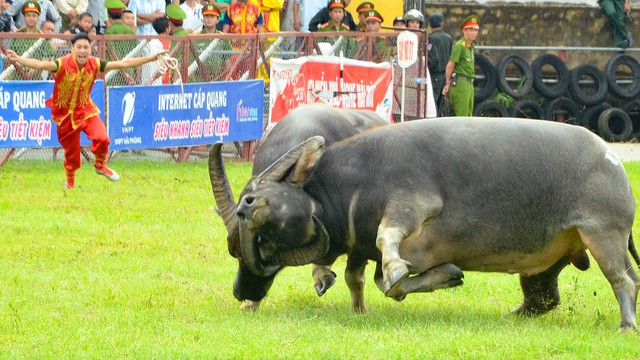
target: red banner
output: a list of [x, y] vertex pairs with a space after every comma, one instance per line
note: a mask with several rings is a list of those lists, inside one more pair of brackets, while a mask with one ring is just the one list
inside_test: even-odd
[[392, 114], [393, 84], [393, 71], [390, 63], [376, 63], [326, 56], [311, 56], [288, 60], [284, 60], [272, 58], [270, 62], [271, 71], [270, 78], [270, 124], [274, 124], [291, 110], [302, 104], [323, 102], [337, 108], [352, 109], [365, 109], [374, 111], [379, 114], [382, 118], [391, 120]]

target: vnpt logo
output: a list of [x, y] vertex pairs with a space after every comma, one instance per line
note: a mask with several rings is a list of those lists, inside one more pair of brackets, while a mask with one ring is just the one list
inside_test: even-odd
[[130, 92], [125, 94], [123, 98], [121, 108], [123, 116], [123, 126], [125, 126], [131, 122], [133, 118], [135, 109], [135, 92]]

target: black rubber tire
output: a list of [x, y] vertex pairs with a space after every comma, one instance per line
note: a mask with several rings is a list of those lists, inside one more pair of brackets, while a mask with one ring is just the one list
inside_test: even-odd
[[569, 98], [565, 97], [561, 97], [546, 103], [544, 107], [545, 117], [546, 120], [554, 121], [558, 121], [556, 118], [556, 112], [562, 112], [566, 114], [561, 122], [566, 122], [571, 119], [579, 119], [581, 111], [580, 106], [576, 102]]
[[508, 117], [508, 112], [506, 108], [495, 100], [488, 99], [474, 106], [473, 115], [481, 117]]
[[[603, 101], [608, 93], [608, 85], [606, 77], [602, 71], [595, 66], [588, 64], [582, 64], [573, 69], [570, 74], [570, 82], [569, 89], [572, 96], [579, 103], [586, 105], [593, 105]], [[593, 85], [596, 89], [596, 91], [590, 92], [586, 91], [587, 87], [581, 81], [584, 77], [589, 77], [593, 81]]]
[[601, 137], [607, 141], [616, 142], [620, 142], [628, 140], [632, 132], [633, 126], [630, 117], [624, 110], [612, 106], [611, 108], [604, 110], [600, 115], [598, 119], [598, 132]]
[[513, 103], [509, 110], [509, 116], [518, 118], [539, 119], [544, 119], [545, 115], [544, 111], [540, 105], [534, 101], [525, 99], [519, 100]]
[[475, 70], [476, 77], [474, 83], [474, 99], [475, 103], [479, 103], [490, 97], [496, 89], [497, 83], [497, 73], [495, 68], [488, 58], [480, 54], [477, 53], [474, 55], [475, 59]]
[[[533, 82], [533, 73], [530, 65], [524, 58], [518, 55], [512, 54], [504, 57], [499, 61], [496, 67], [498, 78], [498, 86], [504, 93], [516, 99], [519, 99], [526, 95], [531, 91]], [[508, 76], [514, 74], [508, 74], [507, 70], [514, 67], [518, 69], [520, 73], [520, 77], [514, 87], [512, 82], [508, 81]]]
[[619, 107], [623, 110], [629, 115], [631, 120], [633, 129], [630, 138], [640, 138], [640, 100], [634, 100], [627, 102]]
[[581, 125], [595, 133], [597, 133], [598, 129], [598, 119], [601, 113], [605, 110], [612, 107], [609, 103], [604, 102], [588, 107], [583, 111], [580, 117], [580, 125]]
[[[533, 75], [533, 88], [541, 95], [548, 98], [556, 98], [564, 95], [568, 91], [570, 79], [570, 74], [566, 65], [558, 56], [551, 54], [543, 54], [534, 60], [531, 67]], [[556, 83], [554, 84], [545, 82], [545, 74], [542, 70], [548, 65], [555, 70], [556, 78]]]
[[[617, 54], [608, 61], [605, 66], [605, 72], [608, 82], [609, 92], [614, 96], [622, 99], [629, 100], [637, 97], [640, 93], [640, 64], [636, 59], [629, 55], [625, 54]], [[619, 80], [626, 81], [631, 81], [630, 86], [623, 86], [618, 83], [617, 69], [622, 66], [627, 67], [631, 72], [629, 75]]]

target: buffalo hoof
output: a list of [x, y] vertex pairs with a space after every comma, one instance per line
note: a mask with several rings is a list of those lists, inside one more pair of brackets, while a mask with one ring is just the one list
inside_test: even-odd
[[336, 278], [337, 276], [335, 272], [331, 271], [330, 273], [326, 274], [318, 279], [316, 281], [315, 288], [316, 292], [319, 297], [323, 296], [329, 288], [330, 288], [335, 284]]
[[403, 280], [407, 279], [409, 275], [408, 269], [404, 271], [406, 272], [402, 272], [400, 268], [396, 268], [396, 270], [391, 274], [395, 280], [392, 284], [385, 293], [386, 296], [392, 298], [397, 301], [401, 301], [405, 299], [406, 295], [403, 290], [402, 287]]
[[527, 303], [523, 302], [523, 303], [510, 313], [520, 316], [529, 317], [535, 317], [540, 316], [546, 313], [557, 306], [549, 307], [537, 307]]
[[[408, 266], [411, 266], [411, 263], [401, 259], [391, 262], [383, 268], [384, 276], [384, 284], [385, 294], [393, 294], [397, 293], [399, 285], [401, 284], [403, 280], [409, 276]], [[390, 297], [395, 297], [392, 295], [386, 295]]]
[[259, 307], [260, 303], [260, 301], [244, 300], [243, 301], [240, 307], [240, 310], [247, 311], [257, 311]]

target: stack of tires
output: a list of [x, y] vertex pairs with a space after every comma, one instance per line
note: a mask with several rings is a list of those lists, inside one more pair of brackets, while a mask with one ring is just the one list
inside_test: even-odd
[[[564, 122], [587, 127], [608, 141], [624, 141], [634, 138], [640, 137], [640, 101], [637, 97], [640, 93], [640, 63], [628, 54], [616, 54], [607, 62], [604, 71], [595, 66], [588, 64], [580, 65], [569, 71], [563, 61], [556, 55], [544, 54], [535, 59], [530, 66], [522, 56], [513, 54], [501, 58], [495, 66], [484, 55], [476, 54], [475, 108], [474, 116], [501, 117], [507, 116]], [[506, 95], [511, 105], [507, 109], [498, 98]]]

